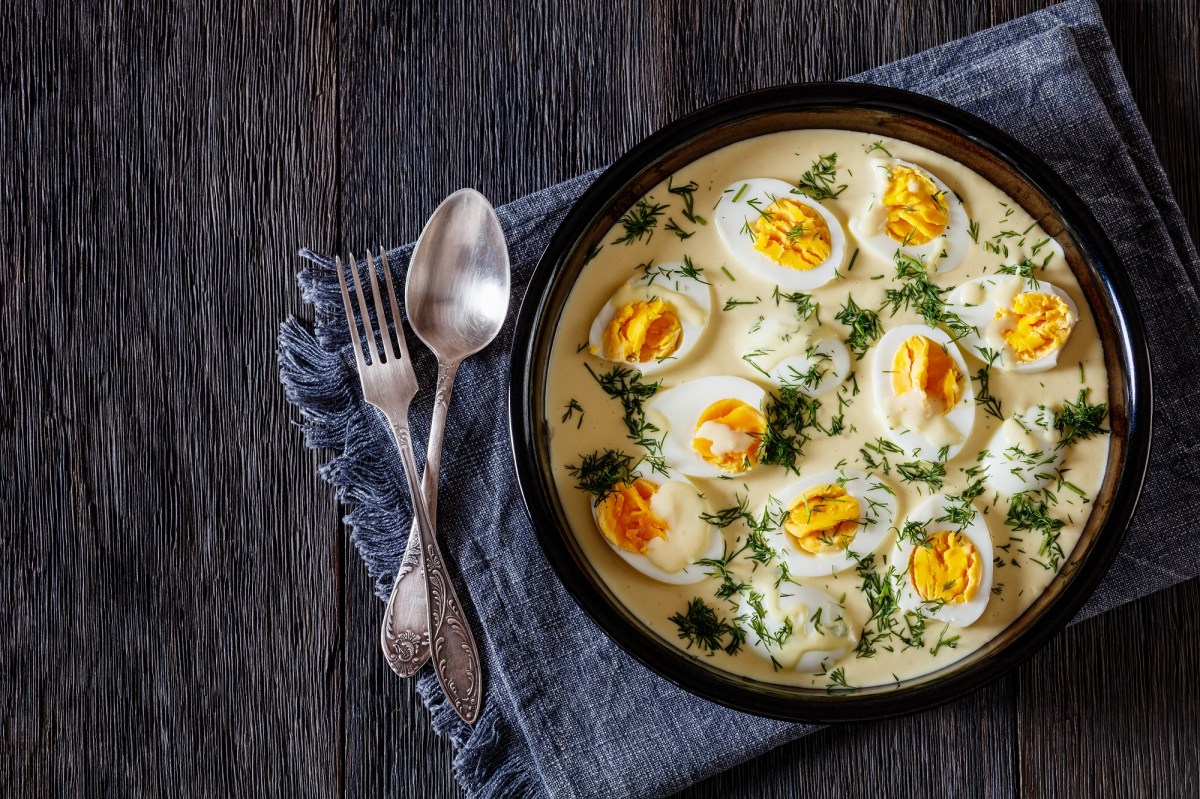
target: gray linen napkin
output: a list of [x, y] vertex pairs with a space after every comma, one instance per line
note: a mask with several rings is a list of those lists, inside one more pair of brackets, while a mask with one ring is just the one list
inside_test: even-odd
[[[439, 521], [441, 539], [475, 612], [485, 660], [486, 696], [482, 718], [472, 731], [457, 721], [427, 668], [419, 684], [438, 730], [456, 745], [455, 775], [471, 797], [629, 797], [667, 794], [817, 728], [750, 717], [694, 697], [645, 669], [605, 638], [562, 589], [536, 543], [515, 484], [504, 412], [513, 315], [496, 343], [464, 365], [455, 394], [443, 465]], [[1200, 517], [1200, 443], [1192, 432], [1200, 428], [1200, 412], [1189, 391], [1172, 391], [1200, 374], [1200, 349], [1178, 346], [1178, 332], [1200, 330], [1197, 257], [1095, 7], [1090, 0], [1074, 0], [854, 78], [918, 91], [954, 104], [991, 121], [1036, 151], [1083, 196], [1112, 239], [1135, 286], [1146, 319], [1156, 385], [1152, 466], [1129, 538], [1106, 580], [1079, 616], [1084, 617], [1200, 574], [1200, 542], [1178, 520]], [[362, 400], [331, 261], [304, 250], [308, 261], [298, 279], [304, 296], [315, 308], [315, 334], [293, 318], [281, 326], [279, 360], [286, 397], [300, 409], [307, 446], [342, 452], [320, 470], [348, 507], [353, 540], [384, 598], [410, 523], [396, 454], [385, 424]], [[592, 173], [511, 203], [499, 211], [513, 253], [514, 313], [533, 266], [564, 212], [597, 175]], [[435, 361], [422, 349], [415, 357], [424, 390], [412, 414], [415, 426], [429, 416]], [[394, 252], [391, 263], [406, 266], [411, 246]]]

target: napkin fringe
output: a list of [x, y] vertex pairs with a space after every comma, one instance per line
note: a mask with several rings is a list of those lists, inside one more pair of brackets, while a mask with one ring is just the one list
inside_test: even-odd
[[430, 669], [426, 667], [417, 682], [418, 692], [431, 713], [433, 731], [451, 740], [455, 750], [452, 768], [456, 779], [470, 797], [504, 797], [508, 799], [538, 799], [541, 795], [538, 786], [532, 779], [528, 770], [517, 766], [518, 759], [511, 756], [511, 750], [505, 739], [511, 740], [512, 736], [506, 733], [502, 716], [490, 704], [485, 704], [481, 716], [473, 727], [463, 724], [439, 686], [436, 677]]
[[315, 336], [296, 318], [290, 316], [280, 327], [278, 342], [279, 377], [288, 401], [300, 409], [303, 419], [300, 425], [308, 448], [337, 450], [338, 454], [318, 468], [319, 475], [334, 487], [337, 501], [351, 509], [342, 520], [351, 527], [351, 539], [371, 574], [382, 575], [375, 584], [377, 597], [386, 598], [407, 537], [409, 515], [400, 494], [402, 482], [392, 479], [398, 467], [374, 454], [378, 449], [370, 425], [355, 424], [361, 417], [361, 406], [351, 388], [358, 383], [352, 376], [331, 380], [331, 376], [354, 368], [342, 359], [339, 348], [329, 346], [328, 335], [318, 323]]

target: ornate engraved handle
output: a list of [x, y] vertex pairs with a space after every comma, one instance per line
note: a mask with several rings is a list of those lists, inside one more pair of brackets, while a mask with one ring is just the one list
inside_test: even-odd
[[[407, 420], [390, 420], [414, 504], [414, 524], [420, 543], [416, 550], [418, 559], [423, 560], [423, 569], [411, 566], [405, 571], [408, 552], [398, 575], [383, 626], [382, 641], [389, 664], [399, 674], [406, 676], [416, 672], [430, 653], [440, 682], [456, 712], [469, 725], [477, 718], [480, 706], [482, 677], [478, 650], [469, 626], [446, 570], [436, 539], [433, 518], [436, 511], [437, 476], [440, 466], [440, 454], [450, 396], [458, 363], [440, 365], [428, 452], [424, 486], [418, 486], [416, 467]], [[426, 590], [426, 623], [423, 631], [416, 611], [422, 607], [416, 594], [418, 587]], [[411, 534], [409, 551], [413, 550]]]

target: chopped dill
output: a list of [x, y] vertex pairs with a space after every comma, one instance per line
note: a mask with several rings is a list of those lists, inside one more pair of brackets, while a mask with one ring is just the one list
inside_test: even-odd
[[1042, 540], [1038, 550], [1038, 558], [1032, 559], [1048, 570], [1057, 571], [1064, 554], [1058, 539], [1065, 522], [1050, 515], [1048, 503], [1043, 490], [1043, 496], [1036, 498], [1029, 492], [1021, 492], [1011, 496], [1006, 522], [1015, 532], [1032, 531], [1041, 534]]
[[803, 175], [798, 182], [798, 191], [815, 200], [835, 199], [848, 187], [844, 184], [836, 185], [837, 175], [837, 153], [820, 156]]
[[669, 232], [677, 236], [681, 241], [689, 238], [694, 235], [695, 231], [686, 231], [680, 227], [678, 223], [672, 218], [669, 217], [664, 229]]
[[830, 683], [826, 691], [831, 692], [838, 688], [853, 691], [858, 690], [858, 688], [847, 683], [844, 674], [844, 667], [840, 667], [829, 672]]
[[579, 414], [577, 422], [577, 430], [581, 427], [584, 415], [584, 409], [576, 399], [572, 398], [567, 404], [565, 408], [565, 412], [562, 417], [562, 422], [567, 422], [576, 411]]
[[973, 377], [979, 386], [974, 399], [978, 405], [982, 406], [985, 412], [1001, 421], [1005, 421], [1000, 398], [990, 394], [990, 369], [1001, 353], [985, 348], [979, 348], [980, 355], [987, 360], [988, 364], [979, 368]]
[[784, 301], [789, 302], [794, 306], [797, 319], [804, 322], [816, 316], [819, 324], [819, 303], [814, 302], [811, 294], [798, 291], [790, 293], [782, 293], [777, 285], [773, 291], [772, 296], [777, 307]]
[[886, 290], [883, 308], [889, 309], [893, 317], [899, 310], [913, 308], [929, 326], [945, 324], [957, 340], [975, 331], [974, 327], [968, 324], [957, 314], [947, 310], [944, 295], [948, 290], [938, 286], [931, 281], [927, 268], [923, 261], [905, 254], [898, 250], [893, 255], [896, 267], [896, 279], [901, 282], [900, 288], [890, 288]]
[[1063, 448], [1077, 440], [1086, 440], [1109, 431], [1103, 427], [1108, 411], [1106, 403], [1092, 404], [1088, 402], [1088, 388], [1080, 389], [1076, 403], [1065, 402], [1062, 410], [1055, 413], [1053, 427], [1060, 435], [1058, 447]]
[[700, 188], [694, 180], [683, 186], [673, 186], [672, 183], [673, 178], [668, 178], [668, 189], [669, 193], [681, 197], [684, 204], [683, 215], [688, 221], [694, 224], [707, 225], [705, 218], [694, 213], [694, 193]]
[[734, 298], [729, 298], [726, 302], [723, 308], [723, 311], [729, 311], [739, 306], [758, 304], [761, 300], [758, 297], [753, 300], [742, 300]]
[[613, 243], [631, 245], [645, 237], [647, 242], [652, 238], [653, 232], [658, 224], [658, 217], [667, 209], [667, 205], [648, 202], [647, 198], [641, 198], [635, 204], [619, 221], [625, 232], [624, 236], [614, 240]]
[[882, 333], [882, 326], [878, 316], [874, 311], [859, 307], [852, 297], [848, 295], [846, 303], [834, 318], [839, 322], [850, 328], [850, 333], [845, 342], [855, 354], [857, 359], [861, 360], [869, 348]]
[[942, 648], [956, 649], [961, 635], [955, 635], [947, 638], [946, 634], [949, 630], [949, 625], [944, 625], [935, 646], [930, 649], [932, 655], [936, 656]]
[[896, 470], [905, 482], [924, 483], [931, 492], [941, 488], [946, 474], [944, 463], [915, 460], [914, 461], [898, 464]]
[[745, 641], [746, 633], [739, 625], [729, 623], [726, 619], [718, 617], [716, 611], [701, 598], [697, 597], [690, 601], [686, 613], [676, 613], [668, 619], [678, 627], [679, 638], [688, 642], [687, 648], [694, 646], [710, 655], [720, 649], [731, 655], [738, 653]]
[[865, 147], [865, 153], [869, 154], [874, 151], [878, 151], [881, 152], [888, 157], [893, 157], [891, 153], [885, 148], [882, 138]]
[[968, 234], [974, 243], [978, 244], [978, 239], [980, 228], [979, 222], [973, 219], [969, 221], [968, 230]]
[[654, 471], [665, 474], [666, 468], [661, 453], [662, 439], [653, 435], [660, 430], [646, 419], [643, 402], [654, 396], [661, 388], [661, 381], [650, 383], [643, 382], [641, 373], [619, 365], [614, 366], [607, 372], [598, 375], [589, 364], [584, 365], [606, 394], [621, 403], [629, 439], [647, 450], [646, 461]]
[[582, 456], [579, 466], [567, 465], [568, 472], [577, 482], [577, 487], [593, 495], [597, 506], [610, 494], [616, 485], [632, 483], [639, 475], [636, 469], [637, 464], [633, 456], [617, 450], [606, 449], [602, 452], [593, 452]]

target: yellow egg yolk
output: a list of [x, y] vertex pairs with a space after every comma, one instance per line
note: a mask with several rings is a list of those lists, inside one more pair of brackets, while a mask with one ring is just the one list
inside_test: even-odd
[[1027, 292], [1016, 295], [1011, 311], [998, 311], [997, 318], [1008, 317], [1012, 326], [1004, 330], [1003, 336], [1018, 361], [1028, 363], [1040, 360], [1064, 344], [1071, 331], [1072, 321], [1069, 306], [1059, 297], [1053, 294], [1040, 292]]
[[927, 602], [940, 601], [950, 604], [960, 604], [970, 601], [975, 595], [982, 577], [982, 566], [979, 554], [973, 543], [962, 533], [955, 531], [941, 531], [930, 536], [924, 545], [914, 548], [909, 563], [909, 573], [912, 584], [919, 595]]
[[658, 484], [643, 478], [636, 478], [632, 484], [622, 483], [614, 485], [611, 491], [595, 509], [598, 526], [605, 538], [618, 548], [629, 552], [645, 554], [649, 540], [665, 537], [667, 533], [667, 524], [650, 509], [651, 498], [658, 490]]
[[754, 223], [754, 247], [777, 263], [798, 270], [809, 270], [823, 263], [831, 254], [831, 236], [827, 223], [817, 211], [802, 203], [788, 198], [781, 198], [772, 203]]
[[893, 391], [897, 397], [915, 388], [923, 393], [927, 401], [931, 399], [942, 403], [941, 413], [946, 414], [955, 406], [960, 396], [959, 383], [960, 373], [953, 360], [939, 344], [922, 335], [912, 335], [898, 349], [894, 358], [892, 377]]
[[903, 245], [924, 245], [944, 231], [948, 221], [946, 197], [926, 174], [905, 166], [897, 166], [891, 171], [882, 202], [887, 210], [886, 232], [890, 238]]
[[746, 471], [757, 464], [758, 454], [766, 427], [766, 419], [759, 410], [738, 399], [722, 399], [709, 405], [698, 419], [692, 444], [694, 450], [706, 461], [725, 471], [736, 472]]
[[821, 554], [846, 550], [857, 532], [860, 508], [857, 500], [840, 485], [830, 484], [814, 486], [793, 500], [789, 507], [784, 523], [785, 530], [791, 534], [800, 548], [812, 554]]
[[604, 330], [602, 340], [605, 357], [611, 360], [642, 363], [671, 356], [679, 347], [681, 336], [681, 327], [679, 318], [672, 307], [659, 298], [647, 301], [635, 300], [618, 308]]

